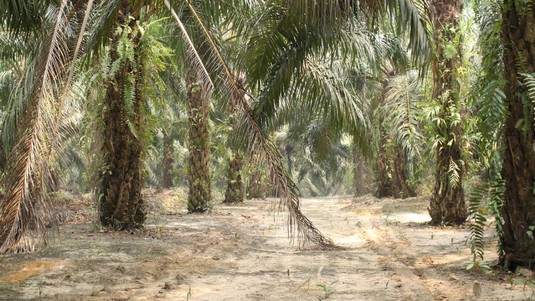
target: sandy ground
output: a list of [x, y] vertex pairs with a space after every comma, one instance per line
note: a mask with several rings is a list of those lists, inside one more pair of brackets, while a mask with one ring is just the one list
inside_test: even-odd
[[[471, 258], [466, 242], [468, 228], [430, 227], [424, 224], [428, 219], [426, 211], [427, 201], [424, 197], [406, 200], [376, 199], [369, 196], [356, 199], [340, 197], [302, 200], [303, 211], [323, 233], [344, 249], [332, 251], [323, 251], [312, 248], [300, 250], [289, 244], [284, 214], [273, 214], [274, 200], [251, 200], [236, 206], [216, 205], [209, 214], [185, 214], [184, 200], [178, 204], [175, 192], [168, 191], [150, 196], [151, 212], [146, 230], [139, 233], [115, 233], [103, 231], [93, 221], [94, 211], [78, 211], [73, 221], [63, 226], [48, 248], [38, 253], [0, 257], [0, 300], [323, 300], [530, 300], [535, 297], [534, 288], [526, 284], [531, 278], [499, 273], [488, 274], [466, 270], [467, 261]], [[495, 260], [495, 245], [491, 243], [486, 253], [487, 259]], [[490, 228], [488, 242], [494, 241]]]

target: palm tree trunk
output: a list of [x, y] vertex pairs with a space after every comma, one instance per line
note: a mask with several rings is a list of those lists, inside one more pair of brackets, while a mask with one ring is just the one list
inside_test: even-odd
[[[105, 170], [101, 173], [100, 184], [98, 189], [100, 221], [102, 225], [119, 230], [133, 229], [142, 227], [145, 219], [144, 202], [141, 193], [143, 182], [142, 173], [142, 166], [144, 123], [142, 98], [143, 68], [139, 45], [140, 35], [135, 21], [127, 24], [134, 33], [129, 35], [134, 47], [134, 62], [127, 60], [116, 74], [113, 82], [109, 84], [104, 101], [103, 120], [104, 124], [103, 135], [103, 143], [101, 151], [104, 157]], [[130, 16], [137, 17], [131, 14], [129, 3], [125, 0], [121, 6], [119, 26], [125, 26]], [[134, 92], [132, 109], [127, 107], [127, 96], [124, 92], [130, 76], [134, 79]], [[115, 35], [111, 49], [112, 63], [119, 59], [119, 54], [117, 48], [120, 36]]]
[[505, 198], [502, 213], [504, 221], [501, 243], [504, 253], [502, 261], [507, 269], [514, 270], [517, 264], [533, 268], [535, 263], [535, 241], [533, 237], [535, 221], [535, 197], [533, 191], [535, 183], [535, 153], [534, 148], [535, 128], [533, 106], [533, 94], [530, 101], [527, 95], [527, 87], [522, 84], [523, 79], [521, 74], [535, 74], [535, 15], [535, 1], [519, 1], [505, 0], [502, 6], [503, 23], [502, 28], [502, 39], [504, 47], [504, 55], [505, 78], [507, 82], [505, 89], [506, 98], [505, 103], [508, 113], [506, 119], [504, 132], [505, 144], [503, 171], [505, 182]]
[[375, 196], [379, 198], [389, 197], [392, 196], [392, 182], [391, 178], [389, 174], [389, 160], [387, 151], [388, 135], [384, 127], [384, 113], [382, 109], [384, 105], [385, 101], [386, 88], [388, 85], [388, 77], [383, 81], [382, 88], [382, 93], [380, 101], [380, 110], [381, 110], [378, 124], [379, 128], [380, 141], [378, 153], [375, 166], [376, 170], [376, 177], [377, 187], [375, 192]]
[[430, 5], [435, 31], [435, 58], [433, 64], [433, 73], [434, 83], [433, 98], [441, 105], [440, 118], [445, 121], [437, 126], [438, 136], [443, 139], [437, 143], [436, 152], [436, 164], [434, 193], [430, 202], [429, 212], [432, 219], [431, 224], [461, 224], [465, 222], [467, 215], [464, 192], [462, 185], [464, 170], [465, 168], [461, 157], [462, 133], [460, 120], [452, 120], [452, 116], [457, 116], [460, 109], [460, 102], [459, 98], [460, 88], [456, 75], [461, 63], [461, 52], [458, 25], [461, 15], [463, 0], [433, 0]]
[[162, 180], [161, 187], [168, 189], [173, 187], [173, 178], [172, 171], [174, 160], [174, 156], [173, 139], [168, 135], [166, 131], [164, 131], [163, 138], [163, 145], [162, 149], [163, 153], [162, 164]]
[[408, 180], [406, 159], [403, 148], [399, 145], [394, 146], [394, 158], [392, 163], [393, 175], [393, 194], [395, 198], [403, 198], [412, 197], [416, 196], [416, 192], [413, 186], [409, 185]]
[[249, 169], [250, 169], [247, 181], [247, 199], [260, 198], [265, 198], [268, 189], [266, 185], [264, 184], [266, 180], [266, 176], [261, 173], [256, 167], [250, 166]]
[[187, 94], [188, 100], [187, 106], [188, 114], [188, 135], [189, 139], [188, 178], [189, 191], [188, 194], [188, 212], [203, 212], [209, 209], [208, 203], [211, 198], [211, 182], [209, 166], [209, 148], [210, 144], [209, 127], [208, 123], [209, 119], [210, 105], [207, 93], [198, 78], [196, 72], [190, 69], [186, 73]]
[[353, 166], [353, 182], [354, 196], [356, 197], [364, 195], [369, 193], [369, 184], [368, 182], [369, 170], [363, 157], [361, 152], [355, 143], [352, 148]]
[[243, 186], [242, 175], [243, 157], [239, 151], [235, 151], [233, 156], [230, 161], [229, 166], [227, 180], [227, 188], [224, 201], [226, 203], [234, 203], [243, 202], [244, 198]]

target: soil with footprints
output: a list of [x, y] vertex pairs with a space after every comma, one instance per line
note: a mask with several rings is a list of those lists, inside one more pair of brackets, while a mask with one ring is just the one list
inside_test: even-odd
[[[535, 297], [532, 274], [526, 270], [519, 270], [524, 276], [499, 272], [485, 273], [480, 270], [467, 270], [466, 266], [471, 257], [467, 243], [468, 227], [432, 227], [426, 224], [429, 218], [427, 212], [428, 198], [414, 198], [406, 200], [340, 197], [301, 199], [302, 210], [315, 225], [341, 249], [324, 251], [311, 246], [299, 249], [288, 240], [285, 214], [274, 211], [278, 208], [277, 200], [250, 200], [238, 205], [217, 204], [208, 214], [186, 214], [185, 204], [177, 191], [148, 192], [149, 213], [146, 229], [135, 233], [108, 232], [99, 228], [89, 199], [80, 197], [73, 202], [65, 202], [63, 212], [70, 218], [51, 239], [49, 247], [37, 253], [0, 256], [0, 300], [257, 300], [531, 300]], [[490, 223], [487, 230], [486, 260], [496, 261], [495, 234]]]

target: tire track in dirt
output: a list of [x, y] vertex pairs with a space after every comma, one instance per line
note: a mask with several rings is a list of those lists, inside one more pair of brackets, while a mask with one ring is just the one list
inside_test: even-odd
[[[287, 236], [286, 217], [284, 213], [274, 215], [272, 211], [277, 200], [251, 200], [236, 206], [216, 205], [212, 211], [204, 215], [166, 214], [161, 212], [185, 212], [185, 207], [156, 211], [145, 232], [135, 234], [119, 232], [92, 231], [89, 223], [68, 225], [62, 228], [62, 242], [36, 254], [0, 258], [1, 277], [17, 276], [21, 283], [0, 282], [0, 300], [148, 300], [297, 300], [301, 301], [332, 300], [370, 301], [377, 300], [472, 300], [471, 289], [475, 280], [481, 283], [482, 293], [480, 300], [522, 300], [529, 291], [511, 287], [497, 280], [468, 272], [464, 269], [464, 261], [470, 258], [470, 253], [465, 244], [466, 229], [429, 227], [421, 224], [421, 217], [426, 216], [424, 200], [378, 200], [367, 196], [360, 199], [342, 198], [302, 199], [302, 211], [327, 237], [345, 249], [326, 251], [311, 247], [300, 250], [290, 244]], [[38, 265], [39, 273], [28, 274], [30, 278], [18, 277], [34, 266], [25, 266], [27, 262], [39, 262], [61, 258], [61, 269], [56, 262], [53, 269]]]
[[[363, 247], [370, 254], [374, 254], [379, 256], [378, 261], [380, 270], [384, 272], [387, 279], [385, 283], [385, 289], [394, 288], [398, 291], [398, 300], [434, 300], [433, 294], [414, 272], [415, 257], [404, 253], [400, 250], [410, 244], [410, 241], [400, 233], [393, 235], [388, 227], [383, 227], [383, 220], [376, 220], [381, 216], [379, 207], [362, 204], [358, 207], [358, 211], [353, 218], [357, 218], [356, 229], [356, 233], [366, 242]], [[340, 210], [341, 214], [348, 214], [348, 210]]]
[[[414, 246], [411, 238], [407, 237], [410, 233], [407, 224], [401, 224], [395, 221], [388, 221], [388, 215], [383, 215], [383, 207], [379, 202], [371, 205], [357, 202], [351, 206], [359, 208], [363, 238], [368, 242], [366, 246], [371, 251], [381, 255], [381, 265], [384, 270], [390, 271], [389, 276], [392, 281], [390, 285], [403, 286], [408, 297], [417, 297], [413, 300], [458, 300], [466, 298], [468, 294], [465, 283], [461, 281], [456, 277], [448, 274], [442, 270], [440, 265], [434, 265], [433, 256], [418, 256], [418, 246]], [[412, 296], [413, 292], [418, 290], [418, 296]], [[432, 232], [433, 228], [429, 227], [428, 231]]]

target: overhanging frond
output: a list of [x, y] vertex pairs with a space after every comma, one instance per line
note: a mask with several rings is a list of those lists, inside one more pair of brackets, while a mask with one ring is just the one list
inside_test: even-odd
[[[187, 2], [188, 8], [205, 41], [205, 45], [213, 56], [200, 59], [211, 63], [205, 66], [207, 71], [213, 70], [211, 78], [219, 84], [215, 87], [223, 87], [219, 91], [230, 99], [229, 105], [237, 116], [236, 120], [240, 120], [242, 124], [237, 124], [240, 133], [246, 133], [250, 153], [255, 153], [260, 160], [266, 164], [281, 195], [281, 203], [288, 211], [288, 232], [290, 237], [296, 237], [300, 246], [308, 242], [314, 243], [322, 247], [333, 247], [332, 242], [323, 236], [319, 230], [301, 213], [299, 206], [299, 193], [297, 188], [288, 176], [283, 167], [281, 157], [276, 148], [266, 137], [253, 116], [252, 111], [247, 101], [248, 95], [240, 82], [229, 68], [211, 33], [197, 13], [196, 9], [191, 3]], [[178, 26], [182, 23], [174, 18]], [[173, 9], [168, 5], [169, 10]]]
[[[29, 61], [24, 75], [23, 86], [19, 87], [15, 94], [17, 98], [12, 98], [11, 117], [7, 124], [11, 124], [11, 132], [15, 134], [8, 147], [9, 153], [7, 167], [10, 173], [6, 180], [6, 196], [0, 204], [0, 253], [34, 250], [37, 243], [46, 243], [45, 236], [46, 231], [44, 226], [47, 210], [46, 197], [47, 187], [50, 183], [48, 175], [49, 169], [49, 164], [56, 140], [58, 128], [56, 114], [63, 109], [56, 106], [56, 99], [60, 90], [63, 86], [62, 80], [65, 75], [65, 70], [71, 59], [70, 50], [66, 34], [69, 30], [66, 15], [68, 8], [68, 0], [63, 0], [60, 7], [49, 6], [47, 16], [50, 27], [45, 33], [39, 47], [36, 57]], [[40, 239], [36, 243], [35, 238]]]

